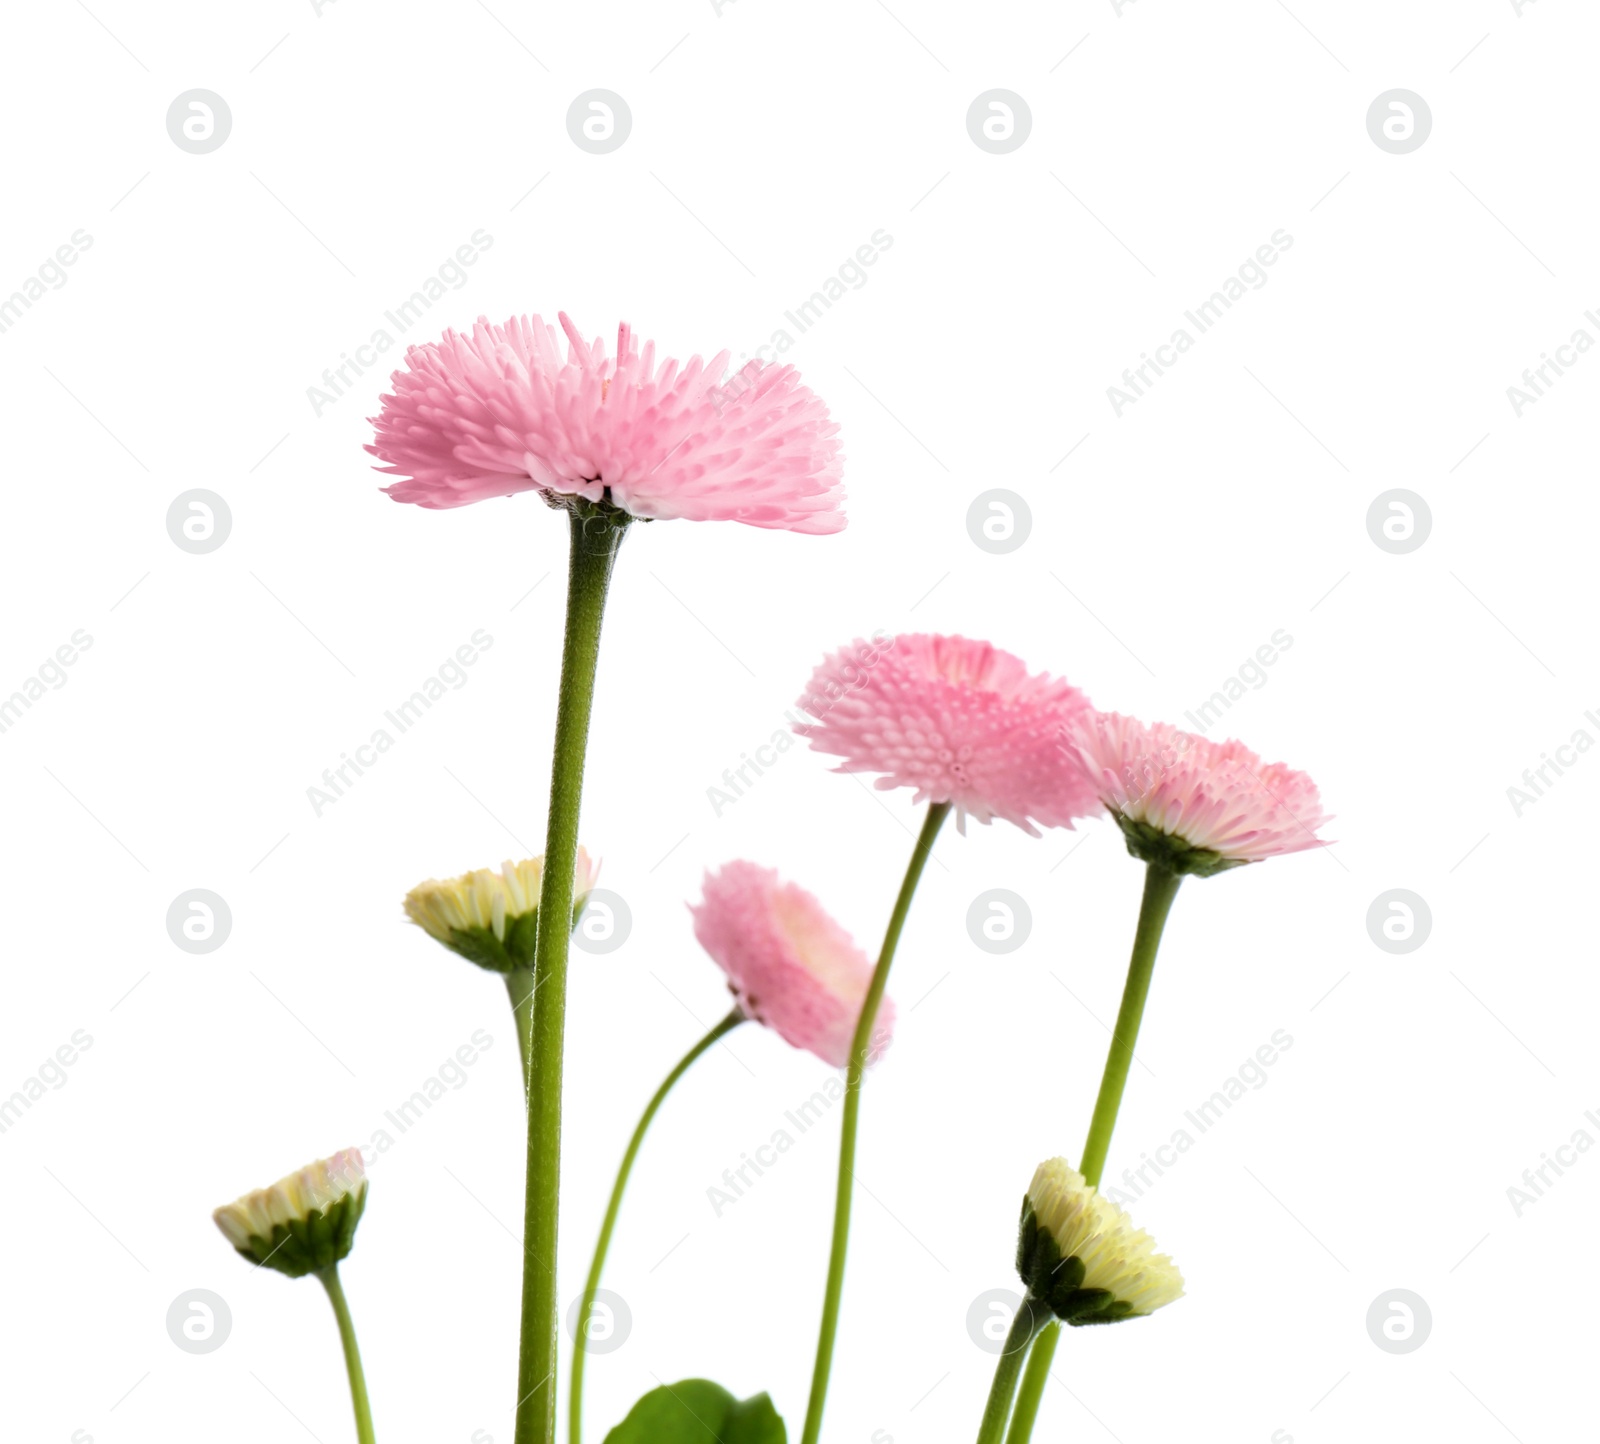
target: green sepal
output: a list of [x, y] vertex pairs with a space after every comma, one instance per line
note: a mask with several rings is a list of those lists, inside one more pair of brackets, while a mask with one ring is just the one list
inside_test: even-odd
[[1068, 1311], [1060, 1315], [1070, 1327], [1114, 1323], [1137, 1316], [1127, 1302], [1115, 1299], [1108, 1289], [1077, 1290], [1067, 1302]]
[[537, 909], [507, 920], [505, 940], [498, 938], [491, 927], [483, 926], [451, 930], [446, 946], [459, 955], [485, 969], [500, 973], [507, 973], [532, 967], [537, 916]]
[[602, 500], [592, 501], [577, 494], [546, 491], [542, 493], [545, 503], [553, 509], [562, 510], [583, 521], [587, 532], [600, 528], [621, 529], [635, 521], [648, 521], [652, 518], [638, 518], [613, 502], [611, 490], [608, 485], [603, 491]]
[[248, 1262], [276, 1270], [294, 1278], [329, 1268], [341, 1261], [351, 1252], [357, 1227], [365, 1206], [369, 1186], [364, 1181], [357, 1191], [342, 1198], [325, 1210], [315, 1210], [308, 1217], [276, 1225], [269, 1239], [252, 1234], [247, 1245], [235, 1250]]
[[1052, 1234], [1040, 1225], [1030, 1200], [1025, 1195], [1019, 1232], [1017, 1266], [1019, 1275], [1031, 1294], [1047, 1304], [1059, 1315], [1058, 1301], [1079, 1288], [1086, 1268], [1076, 1256], [1063, 1257], [1059, 1246]]
[[604, 1444], [787, 1444], [787, 1428], [765, 1392], [741, 1402], [719, 1385], [705, 1379], [691, 1379], [653, 1389], [639, 1399], [622, 1422], [606, 1435]]
[[[534, 969], [538, 911], [536, 907], [530, 911], [507, 919], [505, 940], [498, 939], [490, 927], [478, 926], [466, 929], [452, 929], [446, 946], [467, 960], [485, 969], [502, 974]], [[572, 914], [572, 929], [576, 928], [588, 899], [586, 894], [575, 901]]]
[[1087, 1268], [1077, 1255], [1063, 1256], [1059, 1245], [1049, 1230], [1040, 1226], [1030, 1200], [1025, 1195], [1022, 1208], [1016, 1268], [1030, 1295], [1047, 1305], [1059, 1319], [1071, 1326], [1117, 1322], [1135, 1316], [1131, 1307], [1106, 1289], [1082, 1287]]
[[1197, 847], [1178, 836], [1164, 832], [1147, 823], [1110, 809], [1112, 815], [1124, 834], [1128, 852], [1137, 859], [1162, 868], [1179, 876], [1190, 875], [1206, 877], [1246, 864], [1248, 860], [1229, 858], [1213, 850]]
[[1022, 1203], [1016, 1260], [1016, 1268], [1025, 1283], [1029, 1281], [1030, 1262], [1037, 1244], [1039, 1229], [1037, 1218], [1029, 1197], [1025, 1194]]

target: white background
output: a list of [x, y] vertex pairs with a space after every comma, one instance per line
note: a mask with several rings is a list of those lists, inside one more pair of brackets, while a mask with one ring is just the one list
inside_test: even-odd
[[[574, 957], [562, 1295], [577, 1293], [617, 1156], [650, 1089], [727, 1001], [684, 911], [707, 865], [747, 855], [805, 883], [874, 951], [918, 821], [905, 794], [875, 794], [798, 746], [718, 818], [706, 790], [777, 728], [822, 652], [881, 626], [983, 635], [1085, 688], [1098, 705], [1181, 721], [1280, 628], [1294, 640], [1225, 728], [1318, 779], [1338, 846], [1185, 886], [1176, 906], [1107, 1176], [1135, 1164], [1280, 1028], [1293, 1047], [1131, 1210], [1183, 1266], [1190, 1295], [1150, 1322], [1065, 1338], [1038, 1437], [1117, 1440], [1569, 1440], [1589, 1424], [1599, 1156], [1581, 1158], [1518, 1217], [1506, 1192], [1598, 1107], [1587, 909], [1599, 760], [1586, 755], [1518, 817], [1505, 791], [1600, 705], [1592, 654], [1592, 403], [1600, 359], [1585, 357], [1519, 418], [1505, 392], [1596, 303], [1592, 14], [1571, 0], [1337, 6], [1322, 0], [976, 6], [740, 0], [545, 8], [516, 0], [250, 5], [88, 0], [7, 17], [5, 295], [81, 228], [93, 246], [0, 340], [9, 451], [0, 694], [10, 694], [80, 627], [93, 646], [1, 739], [11, 987], [0, 1025], [6, 1094], [81, 1028], [94, 1044], [1, 1140], [6, 1438], [40, 1443], [354, 1438], [332, 1319], [315, 1285], [247, 1269], [211, 1226], [213, 1206], [373, 1132], [480, 1027], [494, 1046], [381, 1160], [347, 1278], [384, 1440], [510, 1440], [522, 1180], [518, 1073], [503, 992], [401, 920], [411, 884], [541, 850], [567, 537], [530, 496], [437, 514], [387, 501], [361, 449], [394, 352], [318, 415], [306, 391], [480, 228], [494, 244], [410, 335], [562, 307], [590, 334], [626, 319], [669, 354], [750, 352], [777, 331], [843, 428], [851, 526], [824, 540], [689, 522], [635, 528], [621, 558], [603, 656], [583, 832], [634, 920], [619, 951]], [[1004, 825], [942, 837], [892, 981], [902, 1025], [866, 1096], [856, 1221], [827, 1441], [969, 1440], [992, 1374], [964, 1321], [980, 1292], [1009, 1285], [1016, 1204], [1037, 1161], [1080, 1148], [1132, 932], [1141, 874], [1107, 824], [1033, 840]], [[587, 1437], [596, 1441], [654, 1383], [699, 1374], [773, 1397], [799, 1435], [823, 1281], [838, 1126], [830, 1116], [718, 1219], [706, 1191], [824, 1082], [821, 1064], [749, 1026], [698, 1066], [664, 1111], [642, 1157], [605, 1282], [631, 1306], [631, 1337], [591, 1366]], [[319, 818], [306, 791], [480, 627], [494, 643], [450, 696]], [[1280, 227], [1294, 243], [1250, 293], [1119, 419], [1105, 391]], [[226, 498], [233, 530], [219, 551], [190, 556], [167, 537], [168, 504], [194, 486]], [[234, 919], [224, 947], [195, 957], [168, 939], [167, 906], [193, 887], [221, 893]], [[1434, 128], [1413, 154], [1386, 154], [1367, 134], [1368, 105], [1395, 86], [1426, 97]], [[1368, 537], [1367, 507], [1394, 486], [1426, 498], [1433, 529], [1419, 550], [1390, 555]], [[994, 87], [1025, 97], [1033, 129], [1012, 154], [989, 155], [967, 135], [968, 104]], [[971, 944], [966, 909], [994, 886], [1028, 899], [1032, 934], [1005, 957]], [[594, 86], [627, 98], [632, 135], [603, 157], [568, 138], [567, 106]], [[229, 1301], [232, 1335], [205, 1357], [173, 1347], [167, 1307], [195, 1287]], [[973, 545], [967, 508], [995, 486], [1027, 498], [1032, 533], [1006, 556]], [[167, 106], [196, 86], [227, 99], [232, 134], [205, 156], [168, 138]], [[1428, 1301], [1432, 1335], [1406, 1356], [1374, 1347], [1367, 1308], [1395, 1287]], [[1368, 905], [1394, 887], [1427, 899], [1432, 934], [1404, 956], [1373, 945]], [[894, 243], [806, 335], [783, 319], [880, 228]]]

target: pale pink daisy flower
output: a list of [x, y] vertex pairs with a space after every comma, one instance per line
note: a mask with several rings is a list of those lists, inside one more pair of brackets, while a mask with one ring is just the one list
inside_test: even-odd
[[374, 423], [377, 437], [366, 449], [385, 464], [377, 469], [405, 479], [385, 489], [395, 500], [445, 509], [529, 490], [611, 504], [637, 518], [739, 521], [754, 526], [822, 535], [843, 529], [839, 444], [825, 404], [800, 382], [794, 367], [750, 362], [723, 384], [728, 351], [710, 361], [656, 361], [653, 341], [640, 349], [628, 325], [619, 325], [616, 356], [608, 356], [601, 339], [587, 343], [564, 313], [559, 318], [570, 347], [538, 316], [493, 325], [481, 317], [469, 336], [448, 330], [440, 341], [410, 348]]
[[1309, 776], [1279, 763], [1267, 764], [1240, 741], [1217, 742], [1163, 723], [1150, 724], [1114, 713], [1090, 713], [1076, 720], [1063, 734], [1063, 751], [1088, 784], [1094, 787], [1125, 833], [1131, 854], [1175, 872], [1205, 875], [1275, 856], [1326, 845], [1315, 833], [1327, 821], [1316, 785]]
[[1071, 827], [1074, 819], [1101, 812], [1099, 797], [1077, 769], [1064, 765], [1058, 741], [1062, 727], [1091, 709], [1086, 696], [1062, 679], [1030, 674], [1020, 659], [985, 642], [954, 636], [907, 634], [890, 639], [860, 640], [824, 659], [797, 704], [817, 720], [794, 727], [816, 750], [844, 758], [837, 772], [881, 772], [876, 788], [915, 788], [914, 802], [953, 803], [960, 827], [968, 814], [984, 824], [999, 816], [1037, 837], [1036, 825]]
[[[786, 1041], [837, 1067], [848, 1067], [853, 1037], [873, 973], [872, 963], [812, 894], [794, 883], [783, 883], [775, 871], [741, 859], [705, 876], [702, 903], [691, 907], [696, 937], [725, 974], [742, 1013], [774, 1029]], [[876, 1015], [869, 1061], [875, 1061], [889, 1043], [895, 1008], [885, 996]]]

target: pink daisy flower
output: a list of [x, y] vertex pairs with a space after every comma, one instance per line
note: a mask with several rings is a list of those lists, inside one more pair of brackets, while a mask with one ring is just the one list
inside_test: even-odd
[[[781, 882], [777, 873], [748, 861], [735, 861], [705, 876], [703, 902], [691, 907], [697, 939], [728, 977], [729, 986], [745, 1016], [769, 1026], [793, 1046], [807, 1050], [834, 1067], [848, 1067], [853, 1036], [873, 973], [873, 964], [812, 894], [795, 884]], [[876, 1018], [869, 1061], [875, 1061], [889, 1043], [895, 1018], [892, 1001], [884, 996]]]
[[844, 758], [838, 772], [881, 772], [876, 788], [915, 788], [915, 802], [953, 803], [962, 827], [967, 814], [986, 824], [998, 816], [1037, 836], [1037, 825], [1071, 827], [1073, 820], [1100, 812], [1099, 796], [1078, 769], [1063, 765], [1059, 742], [1062, 727], [1091, 709], [1087, 697], [1063, 680], [1029, 673], [1019, 659], [986, 643], [955, 636], [916, 634], [856, 643], [831, 655], [816, 669], [798, 705], [817, 720], [794, 727], [816, 750]]
[[1147, 724], [1119, 714], [1090, 712], [1064, 731], [1063, 750], [1087, 783], [1095, 788], [1124, 831], [1131, 854], [1175, 872], [1205, 875], [1275, 856], [1325, 845], [1315, 831], [1327, 821], [1316, 785], [1309, 776], [1278, 763], [1268, 764], [1238, 740], [1217, 742], [1163, 723]]
[[600, 339], [587, 343], [564, 313], [559, 318], [570, 346], [537, 316], [492, 325], [482, 317], [469, 336], [448, 330], [440, 341], [410, 348], [375, 419], [376, 439], [366, 449], [385, 464], [376, 469], [405, 479], [385, 489], [395, 500], [443, 509], [530, 490], [612, 504], [638, 518], [740, 521], [753, 526], [819, 534], [842, 530], [839, 442], [824, 403], [800, 382], [793, 367], [752, 361], [722, 385], [728, 351], [710, 361], [656, 361], [654, 342], [639, 348], [628, 325], [619, 326], [616, 356], [608, 356]]

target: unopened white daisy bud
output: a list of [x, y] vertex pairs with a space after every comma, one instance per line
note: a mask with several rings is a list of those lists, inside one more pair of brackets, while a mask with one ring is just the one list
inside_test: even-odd
[[[407, 894], [403, 904], [408, 918], [453, 952], [486, 969], [504, 974], [533, 968], [543, 868], [543, 856], [516, 862], [506, 861], [500, 870], [480, 869], [446, 881], [432, 880], [419, 884]], [[572, 922], [574, 926], [596, 881], [599, 867], [580, 846], [577, 851]]]
[[294, 1277], [329, 1270], [349, 1254], [369, 1188], [360, 1149], [347, 1149], [311, 1164], [266, 1188], [248, 1194], [214, 1211], [214, 1222], [244, 1258]]
[[1136, 1227], [1121, 1208], [1103, 1196], [1061, 1157], [1040, 1164], [1023, 1202], [1017, 1261], [1019, 1273], [1033, 1296], [1046, 1303], [1060, 1319], [1071, 1326], [1108, 1323], [1153, 1312], [1183, 1295], [1183, 1278], [1169, 1256], [1157, 1253], [1151, 1236]]

